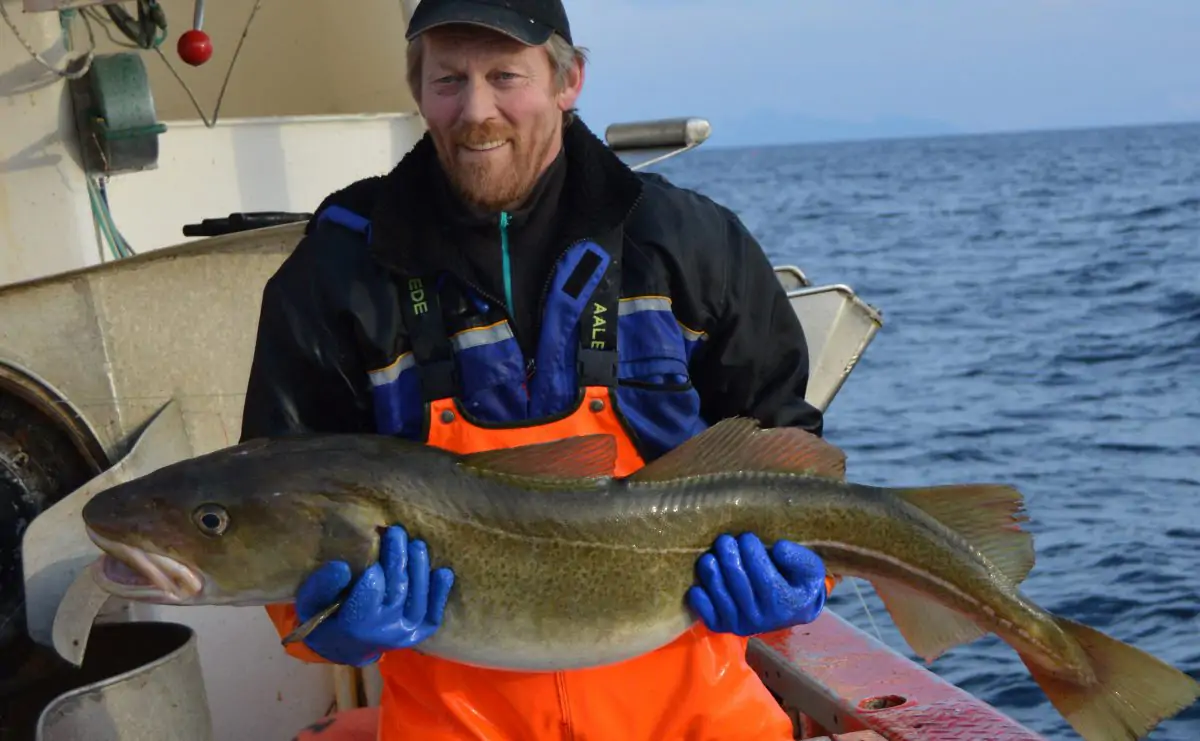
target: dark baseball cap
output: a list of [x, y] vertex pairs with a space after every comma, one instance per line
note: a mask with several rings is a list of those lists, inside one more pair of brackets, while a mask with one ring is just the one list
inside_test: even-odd
[[461, 23], [485, 27], [507, 35], [527, 45], [542, 45], [557, 31], [568, 43], [573, 43], [566, 12], [560, 0], [421, 0], [410, 21], [405, 39], [410, 41], [419, 34], [438, 26]]

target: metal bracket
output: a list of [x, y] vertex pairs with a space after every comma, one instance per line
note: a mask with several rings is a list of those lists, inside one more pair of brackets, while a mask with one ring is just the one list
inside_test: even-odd
[[88, 585], [92, 578], [86, 568], [100, 556], [100, 551], [87, 536], [81, 517], [83, 506], [99, 492], [194, 455], [178, 403], [173, 399], [160, 409], [146, 426], [124, 458], [40, 514], [25, 531], [22, 542], [22, 556], [25, 584], [27, 629], [34, 642], [53, 648], [65, 659], [78, 665], [83, 655], [93, 622], [106, 601]]
[[630, 164], [631, 169], [640, 170], [700, 146], [711, 135], [711, 125], [705, 118], [679, 118], [611, 124], [605, 131], [605, 141], [616, 154], [628, 163], [635, 159], [641, 160]]

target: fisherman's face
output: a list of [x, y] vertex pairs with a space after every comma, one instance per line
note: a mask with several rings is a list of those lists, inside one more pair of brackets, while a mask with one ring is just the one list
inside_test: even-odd
[[505, 35], [470, 26], [449, 26], [432, 29], [424, 34], [419, 105], [445, 172], [464, 200], [478, 208], [493, 212], [514, 208], [524, 200], [543, 171], [550, 165], [561, 150], [562, 114], [573, 107], [582, 87], [583, 71], [578, 61], [561, 85], [557, 82], [547, 48], [527, 46]]

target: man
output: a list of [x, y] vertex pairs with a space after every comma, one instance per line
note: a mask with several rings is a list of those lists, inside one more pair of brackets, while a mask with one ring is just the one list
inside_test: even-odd
[[[573, 115], [584, 77], [584, 57], [574, 45], [565, 12], [558, 0], [423, 0], [409, 24], [409, 81], [429, 131], [389, 175], [358, 182], [324, 200], [302, 241], [266, 286], [241, 438], [315, 431], [402, 435], [464, 454], [597, 432], [614, 435], [620, 451], [613, 474], [625, 476], [722, 418], [741, 415], [821, 433], [822, 415], [804, 401], [809, 368], [804, 334], [762, 250], [732, 212], [660, 177], [633, 173]], [[616, 665], [558, 673], [501, 672], [451, 663], [411, 650], [437, 631], [453, 580], [454, 552], [430, 554], [397, 523], [383, 535], [380, 560], [355, 581], [345, 563], [333, 562], [315, 572], [291, 604], [267, 608], [281, 635], [331, 603], [344, 588], [353, 587], [345, 605], [290, 653], [302, 659], [360, 665], [378, 660], [385, 684], [380, 715], [380, 739], [783, 739], [792, 737], [791, 723], [744, 661], [747, 636], [811, 621], [821, 612], [828, 588], [820, 559], [797, 544], [778, 542], [769, 553], [753, 533], [724, 535], [697, 562], [698, 584], [681, 596], [700, 619], [691, 631], [664, 648]], [[431, 556], [449, 564], [430, 573]]]

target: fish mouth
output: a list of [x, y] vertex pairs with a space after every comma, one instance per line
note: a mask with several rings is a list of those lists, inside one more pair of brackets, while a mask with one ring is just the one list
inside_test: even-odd
[[87, 531], [90, 538], [105, 554], [92, 566], [93, 577], [104, 590], [120, 598], [165, 604], [185, 604], [203, 592], [204, 581], [195, 570], [169, 556], [148, 552], [140, 548], [114, 541], [101, 535], [89, 527]]

